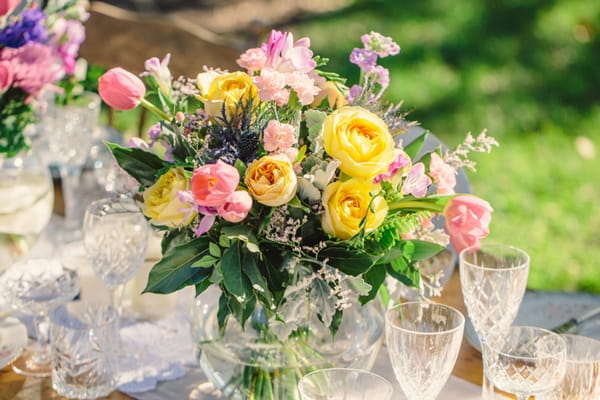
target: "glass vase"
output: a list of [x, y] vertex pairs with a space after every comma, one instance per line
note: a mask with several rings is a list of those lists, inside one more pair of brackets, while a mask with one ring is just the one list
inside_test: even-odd
[[259, 305], [248, 321], [244, 329], [232, 318], [228, 320], [225, 330], [221, 333], [217, 321], [218, 304], [204, 301], [201, 296], [193, 306], [193, 336], [197, 344], [199, 364], [213, 386], [230, 399], [294, 400], [300, 398], [297, 387], [299, 379], [306, 374], [320, 369], [335, 367], [371, 369], [381, 346], [384, 329], [383, 311], [379, 302], [373, 301], [364, 306], [354, 304], [344, 311], [344, 318], [337, 332], [334, 336], [316, 317], [317, 313], [308, 300], [303, 311], [308, 317], [305, 324], [289, 327], [289, 336], [282, 340], [267, 323], [264, 311]]
[[38, 158], [36, 153], [30, 150], [24, 151], [10, 158], [0, 154], [0, 272], [8, 267], [18, 258], [24, 255], [32, 248], [47, 225], [52, 214], [54, 199], [53, 183], [49, 171], [44, 163]]

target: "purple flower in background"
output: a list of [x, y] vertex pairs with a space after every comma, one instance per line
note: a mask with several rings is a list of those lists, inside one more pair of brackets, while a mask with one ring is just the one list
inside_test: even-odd
[[372, 31], [368, 34], [361, 35], [361, 40], [365, 48], [366, 49], [374, 52], [380, 57], [385, 57], [398, 54], [400, 51], [399, 45], [394, 42], [392, 38], [384, 36], [377, 32]]
[[0, 31], [0, 44], [13, 48], [18, 48], [30, 42], [43, 43], [47, 41], [48, 35], [46, 28], [42, 23], [46, 16], [43, 11], [37, 8], [33, 8], [23, 12], [20, 18]]
[[380, 84], [384, 89], [388, 87], [389, 85], [390, 80], [389, 75], [389, 70], [379, 65], [376, 65], [371, 71], [371, 72], [376, 78], [376, 82]]
[[80, 21], [72, 20], [58, 19], [54, 24], [52, 28], [52, 32], [55, 38], [54, 40], [58, 43], [57, 50], [61, 57], [67, 74], [73, 74], [75, 71], [76, 60], [78, 55], [80, 46], [85, 39], [85, 30], [84, 26]]
[[363, 88], [359, 85], [354, 84], [350, 89], [347, 98], [348, 103], [353, 103], [356, 99], [356, 98], [360, 96], [363, 90]]
[[161, 133], [161, 126], [160, 122], [157, 122], [157, 123], [151, 126], [148, 131], [148, 135], [150, 140], [151, 146], [156, 142]]
[[351, 53], [349, 58], [350, 62], [359, 66], [362, 71], [369, 72], [377, 63], [377, 55], [375, 52], [368, 50], [355, 48]]

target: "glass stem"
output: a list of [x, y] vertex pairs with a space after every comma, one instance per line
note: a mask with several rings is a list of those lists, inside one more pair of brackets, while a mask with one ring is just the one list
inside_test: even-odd
[[79, 229], [78, 207], [76, 206], [79, 204], [76, 198], [76, 188], [78, 187], [82, 170], [80, 166], [68, 165], [60, 165], [59, 169], [60, 171], [62, 190], [64, 202], [64, 225], [66, 229], [70, 231]]
[[122, 300], [125, 284], [120, 284], [122, 285], [113, 286], [109, 289], [110, 293], [110, 296], [111, 304], [117, 312], [117, 315], [120, 317], [122, 313]]
[[33, 358], [36, 363], [41, 364], [49, 362], [49, 358], [47, 346], [48, 341], [47, 328], [48, 328], [46, 322], [47, 318], [46, 311], [38, 312], [34, 317], [34, 326], [37, 344], [37, 350]]
[[486, 359], [489, 351], [487, 346], [485, 340], [481, 340], [481, 347], [483, 363], [483, 368], [482, 391], [482, 400], [493, 400], [495, 396], [494, 391], [494, 386], [487, 376], [486, 369]]

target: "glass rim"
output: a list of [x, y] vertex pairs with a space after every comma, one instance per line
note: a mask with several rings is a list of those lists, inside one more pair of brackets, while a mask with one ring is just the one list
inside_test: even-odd
[[[58, 307], [51, 311], [48, 316], [49, 318], [49, 323], [50, 327], [54, 326], [71, 331], [86, 331], [94, 329], [100, 329], [115, 323], [119, 324], [119, 314], [117, 309], [113, 305], [95, 300], [74, 300]], [[66, 308], [70, 305], [76, 305], [81, 307], [80, 312], [75, 314], [77, 316], [81, 316], [81, 311], [90, 310], [95, 313], [102, 311], [109, 317], [99, 323], [94, 320], [94, 323], [84, 322], [83, 326], [77, 327], [70, 326], [64, 323], [56, 322], [56, 318], [55, 314], [62, 308]], [[75, 313], [69, 313], [70, 316]]]
[[310, 372], [302, 376], [298, 382], [298, 389], [304, 394], [303, 386], [302, 388], [304, 382], [308, 381], [309, 378], [318, 374], [322, 374], [330, 372], [348, 372], [355, 373], [372, 377], [383, 383], [388, 388], [388, 394], [393, 393], [393, 385], [389, 380], [382, 376], [378, 374], [368, 370], [364, 369], [344, 367], [333, 367], [329, 368], [318, 369]]
[[[466, 319], [463, 313], [455, 307], [440, 303], [419, 301], [411, 301], [398, 304], [386, 311], [385, 316], [386, 325], [389, 325], [392, 329], [418, 335], [428, 336], [453, 333], [458, 330], [464, 330]], [[414, 304], [431, 305], [449, 310], [460, 316], [460, 323], [456, 327], [436, 332], [425, 332], [404, 328], [396, 325], [390, 321], [389, 316], [397, 309], [407, 306], [416, 305]]]
[[569, 343], [567, 342], [566, 358], [566, 362], [570, 364], [575, 364], [579, 365], [592, 364], [600, 363], [600, 340], [588, 336], [577, 334], [573, 334], [565, 333], [558, 335], [564, 338], [569, 338], [577, 340], [581, 340], [594, 345], [598, 348], [598, 355], [588, 360], [582, 360], [574, 359], [569, 357]]
[[[539, 356], [536, 357], [511, 354], [505, 351], [500, 351], [494, 346], [485, 344], [493, 351], [499, 355], [512, 358], [516, 358], [528, 361], [532, 361], [541, 359], [557, 359], [562, 358], [557, 356], [557, 354], [551, 354], [549, 353], [541, 357]], [[509, 330], [523, 329], [523, 328], [536, 330], [551, 336], [560, 338], [564, 344], [564, 355], [565, 363], [567, 360], [567, 345], [565, 340], [561, 336], [561, 335], [544, 328], [534, 326], [518, 325], [512, 325]], [[532, 336], [531, 340], [535, 340], [537, 338]]]
[[[484, 243], [486, 244], [475, 245], [464, 248], [458, 255], [459, 268], [463, 265], [467, 265], [471, 268], [490, 271], [513, 271], [526, 268], [530, 263], [530, 257], [528, 253], [522, 249], [513, 245], [509, 245], [500, 243]], [[512, 250], [524, 257], [522, 262], [518, 265], [504, 268], [496, 268], [481, 266], [466, 260], [464, 258], [467, 253], [472, 253], [473, 249], [475, 252], [485, 248], [504, 248]]]
[[[134, 213], [141, 212], [138, 202], [134, 199], [130, 197], [106, 197], [97, 199], [89, 203], [86, 208], [85, 213], [97, 216], [101, 213], [106, 215], [105, 207], [114, 204], [120, 204], [124, 206], [123, 208], [114, 214], [123, 213]], [[134, 208], [129, 209], [128, 206], [133, 206]]]

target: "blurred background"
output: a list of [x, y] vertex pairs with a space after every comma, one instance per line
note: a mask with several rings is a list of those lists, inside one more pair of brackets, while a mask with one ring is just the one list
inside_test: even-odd
[[[598, 154], [600, 121], [600, 2], [588, 0], [456, 0], [445, 2], [434, 0], [411, 1], [387, 0], [140, 0], [92, 2], [92, 15], [86, 26], [88, 38], [80, 52], [93, 66], [89, 85], [94, 85], [94, 75], [109, 67], [120, 65], [134, 72], [142, 72], [145, 58], [172, 53], [171, 65], [174, 75], [195, 76], [204, 65], [232, 69], [240, 52], [265, 40], [270, 29], [289, 30], [297, 37], [309, 36], [314, 53], [330, 59], [328, 69], [348, 78], [348, 87], [357, 81], [359, 68], [347, 61], [352, 48], [361, 46], [360, 35], [373, 30], [392, 37], [401, 47], [401, 54], [381, 61], [390, 70], [391, 84], [386, 96], [390, 102], [402, 102], [409, 115], [451, 147], [461, 143], [468, 131], [475, 135], [485, 129], [501, 143], [491, 154], [476, 155], [477, 173], [468, 172], [473, 192], [489, 201], [495, 209], [489, 240], [513, 244], [526, 250], [532, 257], [529, 288], [551, 290], [580, 290], [600, 293], [600, 206], [600, 158]], [[128, 135], [143, 134], [150, 121], [144, 114], [105, 113], [103, 118]]]

